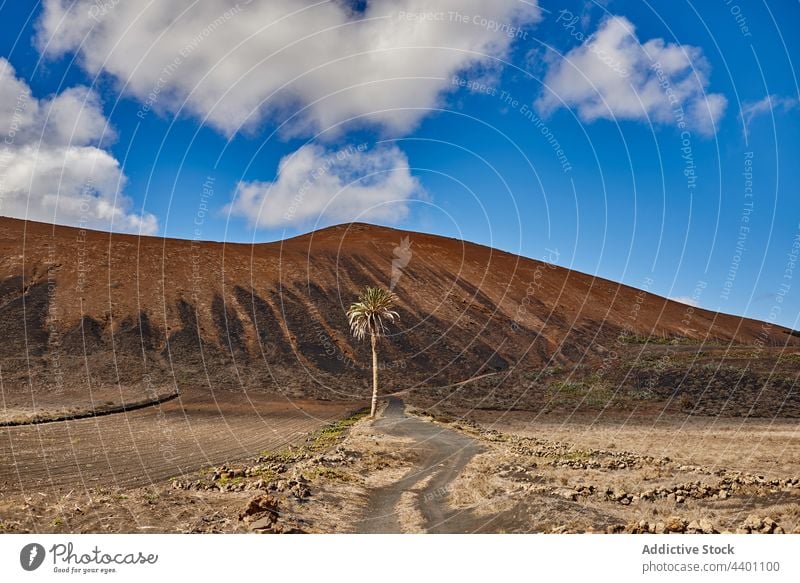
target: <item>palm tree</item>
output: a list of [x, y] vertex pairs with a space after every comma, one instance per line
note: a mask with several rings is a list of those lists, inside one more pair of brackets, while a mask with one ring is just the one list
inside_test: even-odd
[[397, 300], [397, 296], [393, 293], [381, 288], [374, 288], [368, 286], [362, 292], [357, 302], [353, 303], [347, 311], [351, 331], [355, 338], [361, 341], [368, 333], [371, 341], [372, 354], [373, 388], [370, 417], [374, 419], [377, 405], [378, 385], [378, 371], [377, 344], [379, 337], [387, 331], [384, 321], [393, 322], [399, 318], [398, 313], [392, 309], [393, 305]]

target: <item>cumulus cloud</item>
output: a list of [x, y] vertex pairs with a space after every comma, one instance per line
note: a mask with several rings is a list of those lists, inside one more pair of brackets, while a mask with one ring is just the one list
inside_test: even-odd
[[544, 79], [545, 88], [537, 103], [540, 113], [547, 114], [563, 106], [574, 108], [582, 120], [589, 122], [599, 119], [650, 120], [663, 124], [676, 124], [682, 120], [687, 127], [706, 135], [711, 135], [724, 112], [728, 100], [721, 94], [708, 92], [710, 67], [699, 47], [669, 43], [660, 38], [653, 38], [643, 43], [637, 38], [635, 28], [627, 18], [612, 15], [600, 23], [596, 32], [584, 39], [583, 43], [550, 65]]
[[742, 104], [741, 111], [741, 116], [745, 135], [749, 132], [750, 125], [753, 119], [762, 115], [780, 110], [787, 111], [800, 108], [800, 99], [772, 94], [754, 102], [746, 102]]
[[245, 218], [252, 226], [273, 228], [358, 220], [371, 220], [395, 222], [407, 217], [409, 200], [423, 193], [420, 184], [411, 174], [405, 154], [396, 147], [381, 147], [368, 150], [364, 144], [336, 151], [328, 150], [318, 145], [308, 144], [280, 160], [277, 176], [274, 181], [239, 182], [234, 199], [225, 210], [232, 215]]
[[541, 18], [535, 2], [516, 0], [371, 0], [358, 8], [344, 0], [323, 3], [292, 0], [230, 4], [227, 0], [110, 3], [101, 11], [95, 0], [45, 0], [43, 14], [39, 21], [37, 40], [40, 50], [53, 56], [76, 52], [89, 73], [108, 72], [119, 80], [120, 86], [151, 108], [164, 112], [187, 111], [229, 135], [267, 118], [280, 122], [292, 118], [283, 131], [292, 134], [314, 132], [354, 118], [399, 133], [409, 133], [430, 108], [438, 106], [451, 75], [504, 57], [523, 26]]
[[13, 68], [7, 60], [0, 58], [0, 133], [3, 137], [0, 143], [0, 215], [93, 228], [149, 234], [155, 233], [158, 227], [156, 218], [149, 214], [140, 215], [130, 211], [131, 201], [119, 192], [125, 181], [118, 162], [110, 153], [100, 147], [102, 142], [113, 137], [95, 93], [85, 87], [73, 87], [48, 99], [36, 99], [27, 84], [17, 77]]

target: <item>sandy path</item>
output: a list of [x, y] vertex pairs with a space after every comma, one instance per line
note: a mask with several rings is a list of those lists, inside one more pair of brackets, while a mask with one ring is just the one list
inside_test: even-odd
[[[364, 519], [357, 527], [358, 532], [369, 533], [398, 533], [407, 530], [405, 514], [417, 515], [418, 528], [432, 533], [470, 532], [470, 520], [457, 511], [450, 510], [445, 503], [452, 482], [476, 454], [481, 452], [482, 448], [476, 440], [462, 434], [416, 418], [407, 416], [402, 400], [392, 396], [381, 420], [375, 421], [374, 428], [391, 436], [409, 440], [407, 447], [414, 450], [417, 455], [417, 464], [399, 481], [373, 491]], [[413, 508], [402, 510], [399, 507], [405, 494], [405, 501], [410, 497]]]

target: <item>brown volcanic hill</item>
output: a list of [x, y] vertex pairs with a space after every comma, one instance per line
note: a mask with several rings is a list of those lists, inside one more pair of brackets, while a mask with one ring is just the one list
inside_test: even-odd
[[[441, 237], [361, 224], [340, 225], [281, 242], [253, 245], [204, 242], [113, 234], [4, 218], [0, 220], [0, 307], [2, 379], [6, 393], [44, 388], [56, 394], [100, 386], [255, 388], [334, 398], [363, 395], [367, 389], [368, 343], [356, 343], [349, 334], [344, 311], [365, 284], [389, 286], [395, 259], [401, 321], [381, 349], [382, 376], [392, 388], [403, 389], [418, 383], [440, 384], [495, 370], [535, 368], [550, 363], [596, 362], [612, 350], [622, 334], [769, 346], [798, 345], [800, 339], [789, 330], [756, 321], [689, 307], [630, 287], [470, 243]], [[398, 248], [402, 237], [410, 237], [410, 257]]]

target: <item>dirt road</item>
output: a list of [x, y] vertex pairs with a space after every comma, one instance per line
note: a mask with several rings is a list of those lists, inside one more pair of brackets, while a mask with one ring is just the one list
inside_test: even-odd
[[462, 512], [450, 510], [445, 503], [450, 484], [476, 454], [483, 450], [478, 442], [467, 436], [406, 415], [403, 401], [392, 396], [381, 419], [375, 422], [374, 428], [391, 436], [409, 440], [407, 447], [415, 451], [417, 463], [401, 480], [373, 491], [364, 519], [358, 527], [358, 532], [369, 533], [395, 533], [404, 532], [399, 506], [404, 493], [412, 495], [413, 512], [422, 518], [424, 530], [431, 533], [472, 532], [471, 518]]

